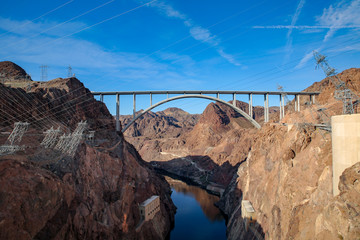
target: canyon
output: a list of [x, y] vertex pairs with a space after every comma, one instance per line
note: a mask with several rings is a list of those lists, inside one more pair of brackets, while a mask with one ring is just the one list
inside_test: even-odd
[[[329, 123], [330, 117], [342, 113], [342, 103], [334, 99], [335, 88], [328, 77], [303, 91], [320, 91], [315, 104], [309, 104], [309, 99], [301, 98], [301, 111], [294, 111], [294, 101], [289, 101], [285, 107], [286, 113], [284, 119], [279, 120], [279, 108], [270, 107], [270, 122], [264, 124], [263, 107], [254, 107], [253, 116], [256, 121], [262, 124], [262, 129], [256, 129], [244, 118], [233, 110], [219, 103], [210, 103], [202, 114], [190, 114], [178, 108], [170, 108], [163, 111], [147, 113], [123, 133], [115, 131], [115, 120], [103, 102], [96, 101], [88, 89], [76, 78], [56, 79], [46, 82], [33, 82], [20, 67], [8, 62], [1, 62], [0, 71], [5, 72], [8, 81], [0, 83], [0, 109], [2, 113], [0, 125], [0, 143], [5, 143], [16, 121], [29, 122], [29, 128], [21, 141], [24, 148], [15, 154], [0, 156], [0, 239], [165, 239], [171, 230], [176, 209], [171, 199], [171, 188], [162, 175], [167, 175], [201, 187], [221, 198], [216, 204], [226, 217], [227, 239], [358, 239], [360, 232], [360, 164], [356, 164], [345, 170], [341, 176], [339, 185], [340, 195], [332, 195], [332, 162], [331, 133], [316, 126], [321, 123]], [[86, 120], [89, 131], [95, 131], [94, 139], [83, 139], [76, 149], [74, 157], [65, 156], [59, 150], [43, 148], [40, 144], [47, 129], [60, 127], [63, 133], [69, 134], [75, 129], [78, 123]], [[153, 219], [138, 226], [141, 220], [138, 205], [153, 195], [161, 196], [160, 212]], [[337, 75], [355, 92], [360, 94], [360, 69], [349, 69]], [[250, 228], [245, 228], [241, 205], [242, 200], [249, 200], [255, 209], [256, 221]], [[248, 104], [237, 100], [236, 105], [244, 111], [248, 112]], [[123, 127], [131, 120], [132, 116], [120, 116]]]
[[[280, 122], [277, 110], [273, 107], [269, 123], [264, 123], [260, 130], [253, 129], [247, 121], [229, 108], [216, 103], [209, 104], [195, 125], [191, 123], [193, 129], [185, 128], [177, 137], [166, 135], [168, 131], [157, 135], [146, 133], [141, 127], [152, 129], [153, 114], [143, 116], [131, 130], [125, 133], [125, 138], [136, 147], [144, 160], [150, 162], [160, 172], [189, 182], [221, 196], [218, 206], [227, 217], [227, 239], [250, 239], [254, 238], [277, 239], [356, 239], [360, 234], [359, 206], [360, 202], [359, 187], [360, 170], [357, 164], [346, 170], [340, 178], [339, 188], [341, 192], [338, 196], [332, 196], [332, 172], [331, 133], [315, 126], [321, 123], [330, 124], [330, 116], [342, 114], [342, 103], [334, 98], [335, 88], [329, 78], [319, 81], [303, 91], [321, 91], [314, 105], [310, 105], [308, 99], [301, 98], [301, 112], [295, 112], [293, 100], [287, 103], [285, 116]], [[241, 211], [241, 200], [250, 200], [257, 214], [257, 221], [253, 228], [245, 229]], [[360, 69], [348, 69], [337, 75], [358, 95], [360, 91]], [[263, 109], [259, 106], [254, 117], [260, 123], [263, 119]], [[162, 119], [154, 125], [171, 125], [174, 119]], [[247, 104], [237, 101], [237, 106], [247, 111]], [[131, 116], [125, 116], [125, 122], [130, 120]]]

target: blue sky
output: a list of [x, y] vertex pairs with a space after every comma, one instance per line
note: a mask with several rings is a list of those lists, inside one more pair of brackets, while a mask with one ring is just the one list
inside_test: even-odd
[[[170, 90], [276, 90], [279, 84], [287, 91], [300, 91], [324, 77], [324, 72], [315, 69], [312, 51], [317, 50], [329, 57], [329, 63], [339, 71], [352, 67], [360, 67], [360, 0], [339, 1], [319, 0], [292, 0], [288, 1], [278, 0], [251, 1], [233, 0], [156, 0], [115, 0], [95, 1], [73, 0], [32, 1], [18, 0], [3, 0], [0, 12], [0, 61], [7, 60], [15, 62], [21, 66], [32, 76], [33, 80], [40, 80], [40, 65], [48, 65], [48, 79], [67, 76], [67, 68], [70, 64], [76, 76], [92, 91]], [[201, 112], [209, 102], [200, 100], [192, 101], [184, 100], [174, 104], [165, 105], [162, 109], [171, 106], [181, 107], [190, 112]], [[131, 113], [131, 99], [121, 99], [122, 114]], [[148, 98], [138, 98], [138, 109], [148, 107]], [[108, 97], [106, 101], [112, 113], [114, 109], [114, 99]], [[262, 99], [254, 100], [261, 104]]]

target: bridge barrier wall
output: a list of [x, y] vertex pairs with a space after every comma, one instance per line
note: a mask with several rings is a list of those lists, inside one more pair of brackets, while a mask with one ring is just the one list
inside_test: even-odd
[[339, 185], [339, 178], [345, 169], [351, 166], [360, 161], [360, 114], [355, 114], [351, 115], [340, 115], [331, 117], [332, 137], [332, 152], [333, 160], [332, 158], [333, 170], [333, 194], [334, 196], [339, 194], [338, 183]]

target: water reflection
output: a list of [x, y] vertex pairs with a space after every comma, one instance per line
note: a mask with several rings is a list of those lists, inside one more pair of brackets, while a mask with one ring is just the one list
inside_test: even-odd
[[219, 210], [214, 204], [219, 201], [219, 197], [214, 195], [212, 195], [207, 192], [203, 189], [195, 186], [188, 185], [185, 183], [181, 181], [167, 177], [166, 178], [166, 179], [169, 183], [172, 189], [174, 190], [178, 193], [182, 193], [186, 195], [189, 195], [195, 198], [198, 203], [199, 203], [202, 210], [208, 219], [212, 221], [223, 221], [224, 217], [223, 216]]
[[213, 205], [219, 200], [219, 197], [210, 194], [198, 187], [188, 185], [181, 181], [166, 177], [166, 179], [172, 187], [173, 192], [171, 197], [177, 208], [177, 211], [175, 217], [175, 226], [170, 235], [170, 240], [185, 239], [189, 240], [194, 239], [200, 240], [201, 239], [226, 239], [226, 230], [225, 221], [218, 208]]

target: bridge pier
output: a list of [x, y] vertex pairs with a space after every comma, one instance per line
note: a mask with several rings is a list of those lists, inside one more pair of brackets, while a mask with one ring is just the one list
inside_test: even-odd
[[315, 104], [315, 95], [310, 95], [310, 100], [311, 104]]
[[278, 119], [282, 120], [283, 115], [283, 111], [282, 104], [283, 106], [282, 100], [283, 102], [282, 95], [279, 95], [280, 99], [280, 118]]
[[282, 120], [284, 118], [285, 114], [285, 102], [284, 95], [282, 94], [279, 95], [280, 99], [280, 120]]
[[236, 93], [233, 93], [233, 106], [237, 107], [236, 106]]
[[120, 112], [120, 101], [119, 94], [116, 94], [116, 131], [119, 132], [120, 130], [120, 122], [119, 118]]
[[300, 95], [295, 95], [295, 111], [298, 111], [299, 113], [300, 109]]
[[135, 118], [136, 114], [136, 95], [134, 92], [133, 97], [133, 118]]
[[150, 106], [152, 106], [152, 93], [150, 93]]
[[265, 123], [269, 121], [269, 94], [267, 93], [265, 94], [264, 95], [264, 121]]
[[252, 119], [253, 117], [253, 98], [252, 100], [253, 96], [250, 92], [249, 97], [249, 106], [248, 104], [249, 108], [249, 115]]
[[294, 103], [295, 101], [295, 111], [298, 111], [299, 113], [300, 109], [300, 96], [299, 95], [295, 95], [294, 101], [295, 99]]
[[104, 95], [100, 94], [100, 101], [103, 102], [104, 102], [103, 96]]
[[285, 99], [283, 94], [281, 95], [282, 99], [282, 118], [284, 118], [285, 114]]

